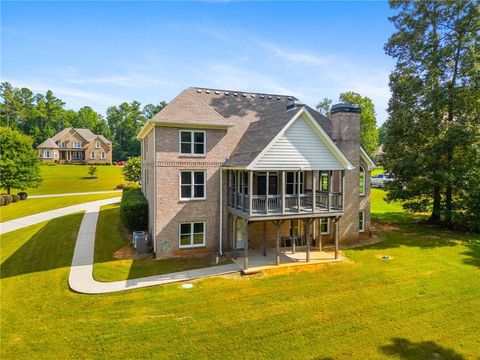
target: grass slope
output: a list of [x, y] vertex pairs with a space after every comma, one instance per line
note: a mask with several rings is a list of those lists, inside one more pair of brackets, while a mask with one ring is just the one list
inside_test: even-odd
[[[35, 189], [27, 189], [28, 195], [56, 194], [63, 193], [114, 190], [117, 185], [125, 182], [121, 173], [122, 167], [116, 166], [96, 166], [97, 170], [97, 179], [85, 179], [89, 176], [88, 172], [89, 166], [85, 165], [56, 165], [51, 166], [45, 165], [40, 165], [43, 181], [39, 187]], [[12, 193], [17, 193], [19, 190], [12, 190]]]
[[18, 202], [5, 206], [0, 207], [0, 222], [8, 221], [14, 219], [35, 214], [38, 213], [87, 202], [105, 199], [113, 197], [117, 197], [121, 196], [121, 193], [109, 193], [107, 194], [96, 194], [86, 195], [66, 196], [46, 198], [27, 199], [23, 201]]
[[[133, 249], [129, 246], [130, 242], [130, 235], [122, 231], [119, 216], [119, 204], [102, 206], [99, 216], [96, 233], [94, 274], [94, 278], [99, 281], [113, 281], [130, 279], [194, 269], [211, 266], [215, 266], [215, 257], [211, 255], [155, 260], [151, 257], [139, 258], [131, 257], [120, 259], [114, 257], [114, 253], [124, 250], [133, 253]], [[231, 261], [225, 260], [217, 265], [228, 263]]]
[[[437, 231], [416, 225], [391, 225], [378, 231], [384, 242], [346, 251], [350, 261], [322, 266], [311, 266], [245, 277], [235, 276], [197, 280], [193, 289], [183, 290], [176, 284], [96, 296], [73, 293], [68, 288], [67, 282], [70, 263], [81, 216], [71, 215], [0, 236], [1, 262], [1, 358], [87, 359], [96, 358], [169, 358], [196, 359], [211, 358], [234, 359], [242, 358], [369, 359], [477, 359], [480, 342], [478, 335], [480, 299], [480, 236]], [[382, 261], [381, 255], [390, 255], [392, 260]]]

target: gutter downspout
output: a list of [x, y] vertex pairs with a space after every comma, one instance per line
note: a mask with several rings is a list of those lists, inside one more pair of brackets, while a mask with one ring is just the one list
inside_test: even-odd
[[220, 189], [219, 200], [219, 255], [223, 255], [222, 245], [223, 241], [223, 181], [222, 170], [220, 167], [219, 172]]
[[156, 233], [157, 211], [156, 212], [157, 205], [157, 195], [156, 166], [156, 128], [154, 125], [153, 130], [153, 154], [154, 152], [153, 160], [154, 158], [153, 167], [153, 182], [154, 190], [153, 188], [154, 197], [153, 214], [154, 212], [153, 229], [153, 250], [156, 257]]

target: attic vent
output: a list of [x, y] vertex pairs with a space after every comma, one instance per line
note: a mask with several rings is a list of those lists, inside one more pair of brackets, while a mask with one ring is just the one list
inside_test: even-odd
[[210, 90], [206, 90], [206, 93], [209, 94], [210, 94]]
[[246, 94], [242, 94], [243, 97], [246, 97]]
[[277, 100], [280, 100], [280, 97], [276, 97]]
[[255, 98], [255, 94], [251, 94], [251, 97], [254, 98]]
[[234, 97], [235, 96], [239, 95], [237, 93], [233, 93]]
[[227, 97], [230, 93], [229, 92], [225, 92], [225, 94]]
[[268, 96], [268, 99], [272, 99], [272, 96]]
[[293, 98], [289, 97], [288, 96], [288, 100], [291, 100]]
[[264, 95], [260, 95], [260, 98], [264, 99], [265, 96]]
[[197, 89], [197, 93], [201, 93], [203, 91], [201, 89]]
[[215, 91], [215, 94], [218, 95], [219, 93], [219, 91]]
[[289, 110], [295, 108], [299, 108], [306, 105], [298, 100], [291, 100], [287, 103], [286, 110]]

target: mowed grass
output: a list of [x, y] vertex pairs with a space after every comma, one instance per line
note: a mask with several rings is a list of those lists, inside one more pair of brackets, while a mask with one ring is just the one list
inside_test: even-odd
[[[87, 179], [89, 167], [89, 165], [42, 165], [40, 167], [43, 181], [39, 187], [35, 189], [30, 189], [26, 190], [29, 195], [57, 194], [61, 193], [82, 192], [99, 191], [114, 190], [116, 186], [125, 182], [121, 171], [123, 167], [117, 166], [96, 166], [97, 170], [97, 179]], [[12, 189], [12, 193], [17, 193], [19, 190]]]
[[[71, 215], [1, 236], [1, 354], [2, 359], [51, 358], [72, 359], [150, 358], [207, 359], [213, 358], [232, 359], [244, 358], [251, 359], [477, 359], [479, 354], [480, 344], [478, 333], [480, 301], [480, 236], [445, 232], [413, 224], [382, 226], [377, 234], [384, 242], [345, 251], [350, 261], [320, 266], [315, 265], [248, 276], [234, 276], [211, 278], [195, 281], [193, 289], [185, 290], [174, 284], [103, 295], [84, 295], [69, 291], [67, 283], [69, 268], [81, 215]], [[382, 255], [389, 255], [391, 260], [382, 260]]]
[[165, 259], [157, 260], [148, 255], [140, 257], [134, 255], [134, 248], [130, 245], [131, 234], [122, 230], [119, 217], [119, 203], [102, 207], [99, 215], [96, 232], [94, 278], [99, 281], [113, 281], [129, 279], [182, 271], [230, 263], [230, 260], [225, 260], [215, 263], [215, 256], [209, 255]]
[[122, 193], [115, 192], [111, 192], [113, 193], [67, 196], [40, 198], [27, 198], [26, 200], [13, 203], [9, 205], [0, 207], [0, 222], [2, 222], [27, 216], [42, 212], [61, 208], [78, 204], [99, 200], [115, 197], [120, 197]]

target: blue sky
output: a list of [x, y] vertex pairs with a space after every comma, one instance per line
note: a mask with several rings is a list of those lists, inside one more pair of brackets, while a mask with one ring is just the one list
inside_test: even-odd
[[87, 104], [103, 114], [108, 106], [136, 99], [144, 104], [170, 100], [185, 87], [194, 86], [295, 95], [312, 107], [325, 96], [337, 100], [341, 92], [352, 90], [373, 98], [380, 124], [388, 117], [385, 111], [389, 97], [388, 76], [393, 67], [393, 61], [383, 53], [383, 45], [394, 30], [387, 17], [392, 14], [386, 2], [264, 2], [260, 3], [226, 2], [167, 3], [161, 2], [2, 2], [1, 23], [1, 79], [19, 87], [26, 86], [37, 92], [44, 92], [49, 89], [65, 101], [67, 107], [75, 109]]

